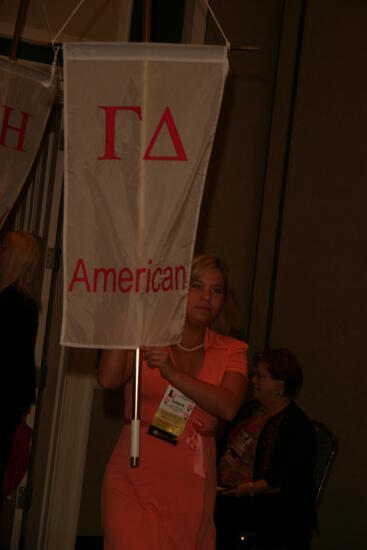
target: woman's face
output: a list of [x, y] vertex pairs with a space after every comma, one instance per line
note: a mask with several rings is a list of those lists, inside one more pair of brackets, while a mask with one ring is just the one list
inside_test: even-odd
[[257, 366], [256, 370], [252, 377], [253, 391], [253, 397], [263, 403], [269, 402], [269, 399], [274, 399], [274, 397], [283, 394], [284, 385], [283, 381], [273, 379], [271, 375], [268, 370], [268, 365], [264, 362], [260, 361]]
[[223, 274], [218, 268], [209, 268], [201, 271], [198, 278], [192, 281], [190, 285], [187, 302], [186, 318], [186, 322], [194, 326], [207, 327], [218, 315], [223, 305], [225, 290], [225, 283]]

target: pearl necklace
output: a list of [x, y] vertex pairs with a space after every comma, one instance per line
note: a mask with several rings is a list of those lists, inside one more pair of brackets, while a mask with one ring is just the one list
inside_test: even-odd
[[203, 343], [198, 345], [191, 348], [185, 347], [179, 343], [176, 344], [182, 351], [187, 352], [193, 352], [200, 349], [204, 348], [205, 344]]

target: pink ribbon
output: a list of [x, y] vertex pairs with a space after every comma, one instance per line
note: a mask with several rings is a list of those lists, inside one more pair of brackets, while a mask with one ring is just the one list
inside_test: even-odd
[[194, 418], [191, 425], [186, 437], [185, 442], [187, 444], [195, 451], [194, 460], [194, 473], [205, 479], [204, 458], [203, 436], [209, 437], [214, 435], [213, 431], [204, 430], [205, 427], [204, 422], [198, 419]]

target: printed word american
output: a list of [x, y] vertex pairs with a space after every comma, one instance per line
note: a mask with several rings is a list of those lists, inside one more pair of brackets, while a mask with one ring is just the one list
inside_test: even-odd
[[152, 260], [150, 259], [145, 267], [137, 267], [133, 268], [125, 266], [120, 268], [110, 267], [99, 267], [87, 268], [83, 258], [79, 258], [76, 263], [72, 278], [67, 291], [71, 292], [76, 288], [84, 288], [85, 292], [122, 293], [138, 293], [142, 292], [147, 293], [167, 292], [171, 291], [184, 290], [186, 283], [186, 273], [185, 266], [181, 265], [169, 265], [152, 267]]

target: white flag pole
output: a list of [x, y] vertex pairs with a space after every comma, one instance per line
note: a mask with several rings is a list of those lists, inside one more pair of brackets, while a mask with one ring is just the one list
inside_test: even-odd
[[[133, 393], [133, 407], [131, 424], [130, 455], [130, 463], [131, 467], [135, 468], [139, 466], [140, 450], [140, 411], [141, 389], [141, 352], [138, 347], [135, 352], [135, 367]], [[144, 0], [143, 23], [143, 30], [144, 42], [150, 42], [151, 24], [151, 0]]]
[[135, 352], [135, 368], [134, 377], [133, 400], [131, 427], [130, 452], [130, 463], [132, 468], [139, 467], [140, 447], [140, 402], [141, 370], [141, 352], [138, 347]]

